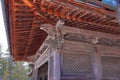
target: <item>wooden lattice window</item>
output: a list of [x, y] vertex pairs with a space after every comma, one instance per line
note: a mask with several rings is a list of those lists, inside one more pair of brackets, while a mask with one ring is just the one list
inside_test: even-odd
[[91, 57], [91, 55], [82, 54], [70, 53], [64, 53], [63, 55], [63, 59], [62, 63], [63, 61], [62, 68], [62, 75], [65, 76], [80, 76], [78, 77], [82, 76], [80, 77], [85, 77], [88, 76], [86, 77], [90, 76], [89, 77], [93, 75], [93, 67]]
[[102, 76], [105, 77], [115, 77], [120, 78], [120, 57], [115, 57], [105, 56], [101, 56], [102, 70], [102, 74], [103, 72]]

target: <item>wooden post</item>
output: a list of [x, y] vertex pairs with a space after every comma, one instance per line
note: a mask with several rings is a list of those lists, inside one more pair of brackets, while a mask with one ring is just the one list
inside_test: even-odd
[[59, 78], [61, 78], [61, 74], [60, 65], [60, 55], [59, 51], [54, 51], [53, 56], [54, 64], [53, 62], [54, 68], [53, 70], [54, 78], [53, 80], [62, 80]]
[[34, 74], [34, 80], [38, 80], [38, 69], [35, 69]]
[[33, 68], [33, 70], [32, 79], [34, 80], [34, 78], [35, 72]]
[[49, 53], [48, 56], [48, 80], [50, 80], [51, 76], [50, 75], [51, 71], [50, 73], [51, 69], [50, 71], [51, 67], [51, 63], [50, 54], [52, 53]]
[[96, 78], [95, 80], [101, 80], [101, 76], [102, 77], [101, 75], [102, 73], [101, 69], [101, 65], [100, 56], [99, 57], [98, 53], [95, 52], [92, 56], [93, 62], [93, 64], [94, 74]]

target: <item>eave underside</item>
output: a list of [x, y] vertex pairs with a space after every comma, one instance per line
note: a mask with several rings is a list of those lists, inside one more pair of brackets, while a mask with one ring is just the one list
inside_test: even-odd
[[109, 11], [104, 9], [100, 7], [96, 7], [83, 3], [79, 3], [73, 0], [57, 0], [48, 2], [47, 0], [11, 0], [10, 3], [10, 17], [11, 27], [10, 34], [11, 38], [10, 42], [12, 49], [13, 56], [15, 60], [27, 60], [27, 57], [35, 54], [38, 49], [39, 48], [46, 37], [47, 35], [47, 33], [41, 30], [40, 29], [40, 25], [45, 23], [49, 23], [53, 25], [60, 19], [64, 20], [65, 22], [65, 26], [68, 26], [77, 28], [81, 28], [83, 29], [96, 31], [103, 32], [107, 33], [114, 34], [118, 35], [120, 32], [120, 27], [116, 18], [115, 13], [114, 11], [110, 10]]

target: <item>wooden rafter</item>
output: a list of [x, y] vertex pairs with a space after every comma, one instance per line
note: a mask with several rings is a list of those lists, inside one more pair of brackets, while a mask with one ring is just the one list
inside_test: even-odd
[[[31, 3], [30, 2], [29, 0], [22, 0], [27, 6], [31, 8], [35, 15], [41, 17], [47, 22], [52, 23], [50, 24], [54, 24], [54, 23], [50, 21], [42, 15], [41, 15], [35, 6]], [[42, 1], [43, 1], [44, 0], [42, 0]]]
[[[116, 28], [116, 29], [119, 29], [119, 27], [118, 26], [110, 26], [110, 25], [107, 25], [102, 23], [96, 23], [96, 22], [89, 21], [87, 19], [85, 20], [85, 19], [82, 19], [82, 17], [86, 16], [86, 15], [91, 15], [91, 14], [94, 14], [95, 16], [97, 16], [102, 19], [101, 21], [104, 20], [106, 18], [106, 15], [105, 14], [106, 14], [104, 11], [104, 10], [101, 10], [101, 9], [99, 10], [98, 8], [97, 13], [87, 12], [85, 11], [86, 12], [78, 17], [78, 16], [77, 17], [75, 16], [76, 15], [76, 13], [73, 13], [75, 10], [77, 11], [80, 12], [80, 10], [78, 11], [78, 9], [74, 9], [74, 8], [72, 9], [72, 7], [66, 8], [67, 6], [64, 6], [64, 8], [67, 12], [64, 12], [67, 13], [66, 15], [63, 16], [63, 14], [60, 13], [60, 12], [58, 12], [59, 10], [57, 10], [57, 9], [60, 9], [57, 7], [57, 9], [56, 10], [51, 10], [51, 8], [50, 8], [52, 4], [54, 4], [54, 3], [50, 2], [50, 4], [48, 3], [49, 5], [48, 5], [48, 8], [45, 10], [44, 11], [47, 12], [48, 14], [50, 13], [56, 16], [60, 16], [61, 18], [67, 18], [67, 19], [73, 20], [73, 21], [78, 21], [83, 23], [90, 24], [90, 25], [101, 26], [101, 27], [106, 27], [106, 28]], [[101, 16], [100, 15], [97, 15], [97, 13], [102, 13], [102, 15]], [[72, 10], [69, 11], [69, 10], [66, 10], [66, 9], [72, 9]], [[87, 8], [87, 6], [83, 6]], [[105, 17], [101, 17], [103, 15], [103, 16], [105, 16]], [[57, 4], [59, 6], [59, 4]], [[60, 4], [61, 6], [62, 4]], [[68, 13], [68, 11], [70, 12]], [[56, 15], [56, 14], [58, 14]], [[47, 3], [47, 2], [46, 2]], [[95, 8], [96, 9], [96, 8]], [[82, 12], [82, 11], [81, 11]], [[113, 17], [113, 16], [112, 16]], [[104, 21], [103, 22], [104, 22]]]

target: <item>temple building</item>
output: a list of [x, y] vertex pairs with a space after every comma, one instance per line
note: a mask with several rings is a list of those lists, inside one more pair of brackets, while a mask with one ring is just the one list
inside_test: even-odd
[[119, 14], [120, 10], [116, 0], [3, 0], [3, 10], [4, 12], [6, 29], [8, 34], [9, 43], [11, 51], [11, 55], [13, 56], [14, 61], [26, 61], [30, 62], [31, 71], [30, 75], [32, 75], [33, 80], [120, 80], [120, 35]]

